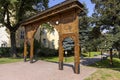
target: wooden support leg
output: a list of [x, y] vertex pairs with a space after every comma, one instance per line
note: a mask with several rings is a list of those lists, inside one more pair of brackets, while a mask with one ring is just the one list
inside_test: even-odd
[[26, 62], [27, 54], [27, 42], [25, 38], [24, 45], [24, 62]]
[[30, 63], [33, 63], [33, 59], [34, 47], [34, 39], [31, 39], [30, 42]]
[[63, 51], [62, 42], [60, 40], [59, 45], [59, 70], [63, 70]]
[[80, 53], [79, 49], [79, 45], [75, 46], [75, 56], [74, 69], [76, 70], [74, 70], [76, 74], [79, 74], [80, 72], [80, 55], [79, 51]]

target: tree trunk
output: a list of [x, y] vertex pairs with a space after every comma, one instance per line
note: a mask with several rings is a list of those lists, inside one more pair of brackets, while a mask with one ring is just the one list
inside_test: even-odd
[[16, 33], [17, 32], [10, 31], [10, 35], [11, 45], [11, 53], [14, 59], [15, 58], [17, 57], [16, 44], [16, 35], [15, 37]]
[[110, 66], [113, 66], [113, 59], [112, 48], [110, 50]]
[[117, 48], [118, 53], [118, 57], [120, 60], [120, 48]]

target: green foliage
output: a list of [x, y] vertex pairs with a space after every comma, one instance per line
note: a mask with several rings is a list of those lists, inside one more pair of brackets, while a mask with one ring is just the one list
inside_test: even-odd
[[4, 47], [5, 48], [1, 47], [0, 50], [0, 57], [9, 57], [10, 55], [9, 50], [10, 52], [10, 48]]
[[90, 58], [97, 56], [101, 54], [100, 52], [88, 52], [86, 53], [82, 53], [82, 56], [87, 57], [92, 57]]
[[104, 44], [106, 43], [106, 46], [109, 47], [113, 47], [118, 49], [119, 51], [120, 49], [120, 44], [119, 46], [120, 38], [119, 36], [120, 32], [120, 9], [119, 11], [120, 7], [120, 0], [91, 0], [93, 4], [94, 2], [95, 6], [95, 11], [93, 15], [93, 24], [96, 26], [100, 27], [101, 31], [103, 30], [107, 30], [110, 31], [105, 34], [107, 35], [104, 35], [104, 38], [106, 42], [101, 43]]
[[51, 33], [53, 30], [54, 32], [54, 27], [49, 23], [43, 23], [42, 26], [42, 28], [47, 29], [47, 31]]
[[52, 56], [58, 56], [58, 51], [54, 49], [44, 48], [44, 47], [39, 50], [41, 51], [36, 54], [38, 56], [45, 56], [47, 57]]
[[98, 26], [94, 27], [93, 28], [91, 32], [92, 37], [95, 39], [99, 38], [101, 35], [100, 27], [96, 27]]
[[113, 26], [117, 24], [120, 24], [119, 21], [120, 23], [120, 18], [119, 14], [120, 10], [119, 11], [120, 5], [120, 1], [118, 0], [101, 0], [103, 1], [99, 0], [91, 0], [95, 5], [95, 13], [93, 13], [97, 16], [95, 17], [98, 18], [100, 25], [104, 25], [105, 27], [105, 24], [107, 28], [107, 26], [110, 27], [108, 26]]
[[90, 46], [89, 40], [91, 39], [91, 32], [92, 28], [90, 24], [91, 24], [91, 17], [89, 17], [87, 16], [88, 10], [86, 7], [85, 3], [84, 5], [84, 12], [80, 13], [79, 20], [80, 24], [79, 22], [79, 28], [80, 32], [79, 30], [80, 38], [80, 43], [81, 47], [87, 49], [87, 51]]
[[[44, 7], [45, 9], [48, 8], [48, 4], [49, 0], [0, 0], [0, 24], [1, 22], [2, 26], [5, 26], [10, 32], [10, 34], [11, 44], [15, 44], [13, 45], [11, 45], [11, 53], [14, 54], [12, 55], [16, 57], [17, 55], [16, 50], [16, 46], [15, 35], [16, 31], [22, 23], [23, 20], [31, 16], [32, 16], [32, 15], [37, 13], [37, 9], [40, 7]], [[38, 3], [41, 3], [42, 5], [43, 6], [38, 6], [37, 8]], [[43, 11], [42, 9], [41, 11]]]
[[[0, 50], [0, 57], [11, 57], [12, 54], [10, 52], [10, 47], [1, 47]], [[24, 50], [23, 46], [18, 48], [17, 47], [17, 51], [19, 54], [18, 55], [19, 57], [23, 57], [23, 48]]]
[[47, 48], [43, 46], [41, 48], [41, 43], [39, 41], [35, 40], [34, 41], [34, 49], [35, 55], [36, 57], [43, 56], [41, 57], [46, 56], [48, 57], [49, 56], [58, 56], [58, 51], [54, 49]]

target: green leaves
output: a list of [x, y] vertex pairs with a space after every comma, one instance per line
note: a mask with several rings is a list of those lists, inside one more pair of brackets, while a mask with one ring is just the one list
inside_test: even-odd
[[42, 26], [42, 28], [44, 28], [48, 30], [49, 33], [50, 31], [50, 34], [53, 30], [54, 32], [54, 27], [49, 23], [43, 23]]
[[117, 48], [120, 47], [119, 45], [120, 39], [119, 34], [120, 36], [120, 28], [119, 30], [120, 24], [120, 0], [91, 0], [93, 4], [94, 2], [95, 6], [95, 10], [94, 14], [96, 15], [93, 15], [94, 21], [94, 25], [96, 26], [100, 26], [101, 30], [107, 29], [108, 31], [105, 35], [104, 33], [104, 37], [102, 37], [105, 41], [102, 42], [101, 45], [104, 44], [105, 46], [105, 43], [107, 48], [109, 47], [113, 47]]
[[18, 2], [18, 0], [9, 0], [11, 4]]

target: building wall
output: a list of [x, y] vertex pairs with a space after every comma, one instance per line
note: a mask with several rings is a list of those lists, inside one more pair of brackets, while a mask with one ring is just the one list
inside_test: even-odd
[[[58, 49], [58, 40], [59, 40], [58, 32], [56, 31], [56, 29], [53, 30], [52, 32], [49, 32], [47, 29], [41, 28], [39, 27], [35, 35], [35, 38], [36, 40], [41, 41], [43, 47], [44, 46], [44, 47], [47, 47], [52, 49]], [[41, 32], [41, 37], [40, 37], [40, 32]], [[40, 39], [41, 38], [41, 39]]]
[[25, 31], [24, 27], [19, 27], [17, 31], [16, 32], [16, 46], [19, 47], [23, 47], [24, 41]]
[[[34, 38], [39, 42], [41, 41], [41, 46], [53, 49], [58, 49], [58, 42], [59, 38], [58, 33], [55, 28], [54, 31], [51, 32], [51, 33], [47, 31], [48, 30], [40, 27], [39, 27], [36, 33], [35, 34]], [[17, 30], [16, 35], [16, 41], [17, 47], [19, 47], [23, 46], [24, 41], [24, 37], [23, 39], [21, 35], [24, 35], [25, 37], [25, 31], [24, 27], [21, 27]], [[41, 33], [41, 34], [40, 35], [40, 33]]]
[[11, 43], [10, 45], [10, 36], [8, 32], [6, 31], [6, 27], [0, 27], [0, 47], [10, 47]]
[[[7, 33], [6, 28], [7, 27], [0, 27], [0, 47], [11, 47], [11, 43], [9, 30]], [[16, 32], [16, 46], [19, 47], [23, 46], [24, 40], [24, 27], [20, 27]], [[21, 38], [21, 30], [23, 33], [23, 38]], [[5, 45], [4, 46], [4, 44], [5, 44]]]

